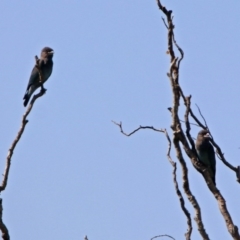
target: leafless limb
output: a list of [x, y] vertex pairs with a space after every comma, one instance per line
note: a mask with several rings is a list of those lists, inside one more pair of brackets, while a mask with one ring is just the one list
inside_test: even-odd
[[[21, 124], [20, 129], [17, 134], [17, 135], [9, 149], [8, 154], [6, 160], [5, 170], [4, 171], [2, 183], [0, 187], [0, 192], [5, 190], [7, 185], [8, 178], [10, 169], [11, 161], [12, 156], [15, 148], [23, 133], [27, 123], [28, 123], [27, 117], [31, 111], [35, 101], [36, 101], [36, 99], [42, 96], [46, 91], [47, 90], [42, 87], [39, 93], [33, 96], [33, 97], [24, 115], [23, 115]], [[0, 201], [0, 228], [2, 232], [2, 239], [6, 240], [10, 239], [9, 234], [7, 228], [3, 222], [2, 219], [2, 209], [3, 211], [2, 204], [2, 198]], [[40, 81], [42, 81], [42, 73], [38, 65], [39, 63], [38, 59], [39, 58], [35, 57], [37, 69], [38, 69], [40, 77]]]
[[184, 57], [184, 52], [177, 43], [175, 39], [174, 31], [172, 31], [173, 37], [173, 41], [176, 47], [180, 53], [181, 56], [177, 64], [178, 64], [177, 67], [179, 73], [180, 68], [180, 64], [182, 60]]
[[[201, 211], [197, 201], [193, 194], [192, 194], [189, 186], [188, 175], [188, 170], [184, 159], [181, 152], [181, 148], [179, 144], [179, 136], [184, 135], [181, 127], [181, 123], [178, 115], [178, 111], [180, 98], [183, 94], [183, 93], [178, 83], [180, 61], [184, 58], [184, 53], [177, 43], [174, 37], [174, 33], [173, 32], [174, 26], [172, 22], [172, 16], [171, 18], [172, 11], [168, 11], [165, 7], [162, 6], [159, 0], [157, 0], [158, 7], [163, 11], [167, 18], [168, 26], [168, 51], [170, 54], [170, 70], [168, 74], [169, 79], [171, 84], [173, 96], [173, 107], [171, 108], [172, 118], [172, 123], [171, 127], [173, 130], [173, 141], [177, 156], [182, 168], [183, 180], [183, 187], [186, 194], [189, 200], [192, 204], [195, 210], [196, 214], [195, 219], [197, 223], [198, 227], [200, 233], [204, 239], [209, 239], [204, 227], [201, 217]], [[175, 54], [173, 48], [173, 42], [181, 54], [181, 59], [175, 58]]]
[[[190, 125], [195, 125], [193, 126], [202, 127], [200, 125], [195, 123], [191, 123], [189, 122]], [[180, 122], [185, 123], [185, 121], [180, 119]], [[168, 109], [171, 113], [171, 109], [173, 108], [169, 107]]]
[[159, 235], [154, 237], [149, 240], [151, 240], [162, 237], [167, 237], [173, 239], [174, 240], [176, 239], [171, 236], [166, 234], [163, 235]]
[[208, 128], [199, 121], [199, 120], [195, 115], [191, 109], [189, 109], [190, 113], [190, 116], [196, 121], [198, 125], [202, 127], [204, 129]]
[[[171, 164], [173, 168], [173, 180], [175, 188], [176, 193], [179, 199], [181, 207], [184, 213], [187, 218], [187, 222], [188, 228], [187, 232], [185, 234], [186, 239], [189, 240], [190, 240], [192, 231], [192, 225], [191, 216], [189, 212], [186, 208], [185, 206], [185, 202], [181, 192], [179, 189], [177, 180], [176, 173], [177, 167], [176, 162], [173, 161], [170, 155], [171, 147], [171, 140], [166, 130], [165, 129], [165, 134], [169, 144], [167, 155], [168, 159]], [[189, 190], [187, 175], [183, 173], [185, 173], [187, 172], [186, 168], [186, 164], [185, 166], [182, 166], [183, 174], [183, 180], [185, 184], [184, 185], [184, 189], [186, 192], [186, 186]], [[194, 198], [195, 199], [193, 195], [192, 198]], [[187, 191], [188, 193], [190, 192], [188, 191]], [[190, 194], [191, 196], [191, 191]]]
[[[6, 160], [6, 164], [4, 173], [2, 183], [0, 187], [0, 192], [5, 190], [6, 187], [11, 163], [11, 158], [13, 154], [15, 148], [23, 133], [26, 125], [28, 122], [27, 117], [30, 113], [35, 102], [37, 98], [41, 97], [46, 91], [46, 89], [41, 89], [41, 90], [38, 94], [34, 95], [25, 113], [22, 118], [21, 126], [19, 131], [11, 146], [10, 147]], [[36, 65], [38, 63], [37, 59], [36, 61]], [[39, 74], [42, 74], [40, 71]], [[43, 77], [39, 78], [42, 79], [42, 78]]]
[[225, 159], [224, 154], [223, 154], [221, 149], [217, 143], [215, 142], [213, 137], [211, 133], [209, 128], [208, 127], [207, 122], [202, 113], [198, 105], [196, 105], [198, 109], [199, 113], [204, 121], [206, 127], [209, 131], [212, 137], [212, 140], [211, 141], [213, 145], [216, 149], [216, 153], [219, 159], [229, 168], [236, 173], [237, 180], [240, 184], [240, 174], [238, 172], [238, 166], [236, 167], [233, 166]]
[[10, 238], [7, 227], [5, 225], [2, 220], [3, 209], [2, 204], [2, 199], [0, 199], [0, 227], [2, 234], [2, 239], [5, 240], [10, 240]]
[[[171, 85], [173, 97], [172, 118], [172, 123], [171, 127], [173, 130], [173, 141], [177, 154], [178, 159], [181, 163], [181, 149], [179, 145], [180, 141], [184, 150], [190, 159], [193, 165], [202, 172], [205, 179], [208, 187], [218, 202], [220, 211], [226, 223], [227, 228], [233, 239], [238, 240], [240, 239], [237, 226], [235, 226], [227, 209], [226, 203], [223, 197], [220, 192], [213, 183], [210, 176], [209, 172], [204, 169], [206, 168], [199, 163], [198, 158], [196, 153], [193, 140], [190, 134], [190, 125], [188, 121], [188, 114], [193, 115], [190, 106], [190, 97], [188, 98], [185, 97], [182, 90], [179, 85], [179, 76], [178, 72], [179, 60], [175, 56], [173, 45], [175, 40], [173, 31], [174, 27], [171, 16], [172, 12], [171, 10], [167, 10], [160, 2], [160, 0], [157, 0], [158, 7], [166, 16], [167, 20], [168, 32], [168, 51], [170, 55], [170, 69], [168, 75]], [[178, 110], [180, 103], [180, 96], [182, 97], [187, 108], [185, 116], [185, 120], [187, 127], [187, 133], [186, 133], [192, 147], [190, 149], [188, 142], [184, 133], [183, 132], [178, 114]], [[178, 45], [175, 44], [182, 57], [182, 49], [180, 52]], [[203, 238], [205, 239], [201, 231], [199, 231]], [[200, 121], [196, 121], [199, 125]]]
[[161, 132], [165, 133], [164, 132], [164, 130], [162, 129], [157, 129], [152, 126], [140, 126], [136, 129], [129, 133], [125, 133], [123, 130], [122, 126], [122, 122], [118, 123], [114, 121], [112, 121], [115, 125], [119, 126], [120, 130], [122, 134], [128, 137], [132, 135], [136, 132], [142, 129], [150, 129], [154, 131]]
[[[204, 239], [209, 239], [209, 237], [206, 232], [204, 228], [204, 227], [201, 215], [201, 210], [199, 205], [195, 198], [190, 200], [195, 210], [196, 214], [195, 218], [194, 218], [197, 224], [199, 232], [203, 238]], [[185, 102], [186, 108], [185, 117], [186, 131], [186, 135], [191, 145], [192, 149], [192, 150], [195, 154], [197, 156], [193, 139], [190, 133], [191, 127], [190, 129], [189, 116], [188, 118], [190, 111], [190, 103], [191, 96], [187, 97], [185, 97]], [[199, 171], [201, 171], [201, 169], [199, 170], [198, 167], [199, 166], [195, 166]], [[197, 163], [200, 164], [200, 162]], [[202, 167], [204, 167], [203, 165]]]
[[27, 117], [31, 111], [34, 103], [38, 97], [39, 98], [40, 97], [46, 92], [41, 90], [38, 94], [34, 95], [25, 113], [22, 118], [22, 121], [20, 129], [10, 148], [7, 156], [5, 169], [1, 186], [0, 187], [0, 192], [5, 190], [6, 187], [11, 163], [11, 158], [13, 154], [15, 148], [23, 133], [26, 125], [28, 122]]
[[203, 115], [198, 105], [196, 104], [195, 104], [198, 109], [199, 113], [203, 120], [207, 129], [208, 129], [208, 126], [206, 120]]
[[169, 29], [166, 23], [164, 18], [162, 17], [163, 22], [166, 28]]
[[175, 188], [176, 193], [179, 199], [181, 208], [187, 218], [187, 221], [188, 229], [185, 235], [187, 240], [190, 240], [191, 235], [192, 231], [192, 225], [191, 216], [189, 212], [186, 208], [185, 206], [185, 202], [181, 192], [179, 189], [177, 180], [176, 173], [177, 168], [176, 164], [172, 159], [170, 154], [171, 150], [171, 140], [168, 134], [166, 129], [157, 129], [151, 126], [141, 126], [138, 128], [129, 133], [125, 133], [122, 127], [122, 123], [116, 123], [115, 121], [111, 121], [116, 125], [119, 126], [121, 133], [128, 137], [135, 133], [141, 129], [150, 129], [159, 132], [164, 133], [168, 141], [168, 144], [167, 157], [173, 168], [173, 180]]

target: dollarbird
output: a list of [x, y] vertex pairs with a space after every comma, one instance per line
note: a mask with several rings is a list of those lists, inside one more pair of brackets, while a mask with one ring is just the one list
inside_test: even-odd
[[200, 161], [206, 166], [208, 171], [209, 171], [211, 177], [214, 184], [216, 185], [215, 179], [216, 169], [216, 162], [214, 149], [212, 145], [209, 140], [211, 139], [210, 135], [208, 130], [201, 130], [198, 134], [195, 147], [196, 147], [197, 153]]
[[54, 50], [49, 47], [44, 47], [41, 52], [41, 56], [38, 62], [38, 65], [42, 73], [42, 82], [41, 84], [40, 79], [39, 72], [36, 66], [33, 68], [25, 94], [23, 98], [24, 102], [23, 105], [26, 107], [34, 91], [39, 87], [45, 82], [47, 81], [47, 80], [50, 76], [52, 72], [53, 64], [52, 57], [53, 59]]

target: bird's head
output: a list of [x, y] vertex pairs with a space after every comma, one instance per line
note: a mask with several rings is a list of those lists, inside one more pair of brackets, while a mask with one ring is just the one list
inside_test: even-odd
[[201, 139], [209, 139], [207, 140], [211, 139], [211, 137], [208, 130], [202, 130], [198, 133], [198, 137], [196, 138]]
[[53, 49], [49, 47], [44, 47], [41, 52], [41, 57], [44, 58], [52, 58], [54, 53]]

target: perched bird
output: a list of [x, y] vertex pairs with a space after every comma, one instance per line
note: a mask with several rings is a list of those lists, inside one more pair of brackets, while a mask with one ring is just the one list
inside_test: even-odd
[[214, 149], [212, 145], [209, 140], [211, 139], [208, 130], [201, 130], [198, 134], [195, 147], [196, 147], [197, 152], [199, 159], [207, 168], [209, 172], [213, 182], [216, 186], [215, 178], [216, 170], [216, 162]]
[[[38, 65], [42, 73], [42, 84], [49, 78], [52, 72], [53, 64], [52, 58], [54, 53], [53, 49], [52, 49], [49, 47], [44, 47], [41, 52], [41, 56], [38, 62]], [[24, 102], [23, 105], [26, 107], [31, 97], [31, 96], [36, 89], [41, 86], [39, 74], [39, 72], [36, 66], [34, 66], [29, 81], [26, 92], [23, 98]]]

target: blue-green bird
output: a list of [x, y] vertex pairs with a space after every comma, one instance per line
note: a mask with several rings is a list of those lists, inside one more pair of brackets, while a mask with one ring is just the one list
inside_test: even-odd
[[[52, 49], [49, 47], [44, 47], [41, 52], [41, 56], [38, 63], [41, 70], [43, 79], [43, 84], [49, 78], [52, 72], [53, 64], [52, 58], [54, 53], [53, 49]], [[25, 107], [27, 106], [29, 99], [30, 101], [31, 96], [36, 89], [41, 86], [39, 75], [39, 72], [36, 66], [34, 66], [29, 81], [26, 92], [23, 98], [24, 102], [25, 103], [23, 103]]]
[[216, 162], [214, 149], [212, 145], [209, 140], [211, 139], [210, 135], [208, 130], [201, 130], [198, 134], [195, 147], [196, 147], [197, 152], [199, 159], [207, 168], [209, 172], [213, 182], [216, 186], [215, 178], [216, 172]]

